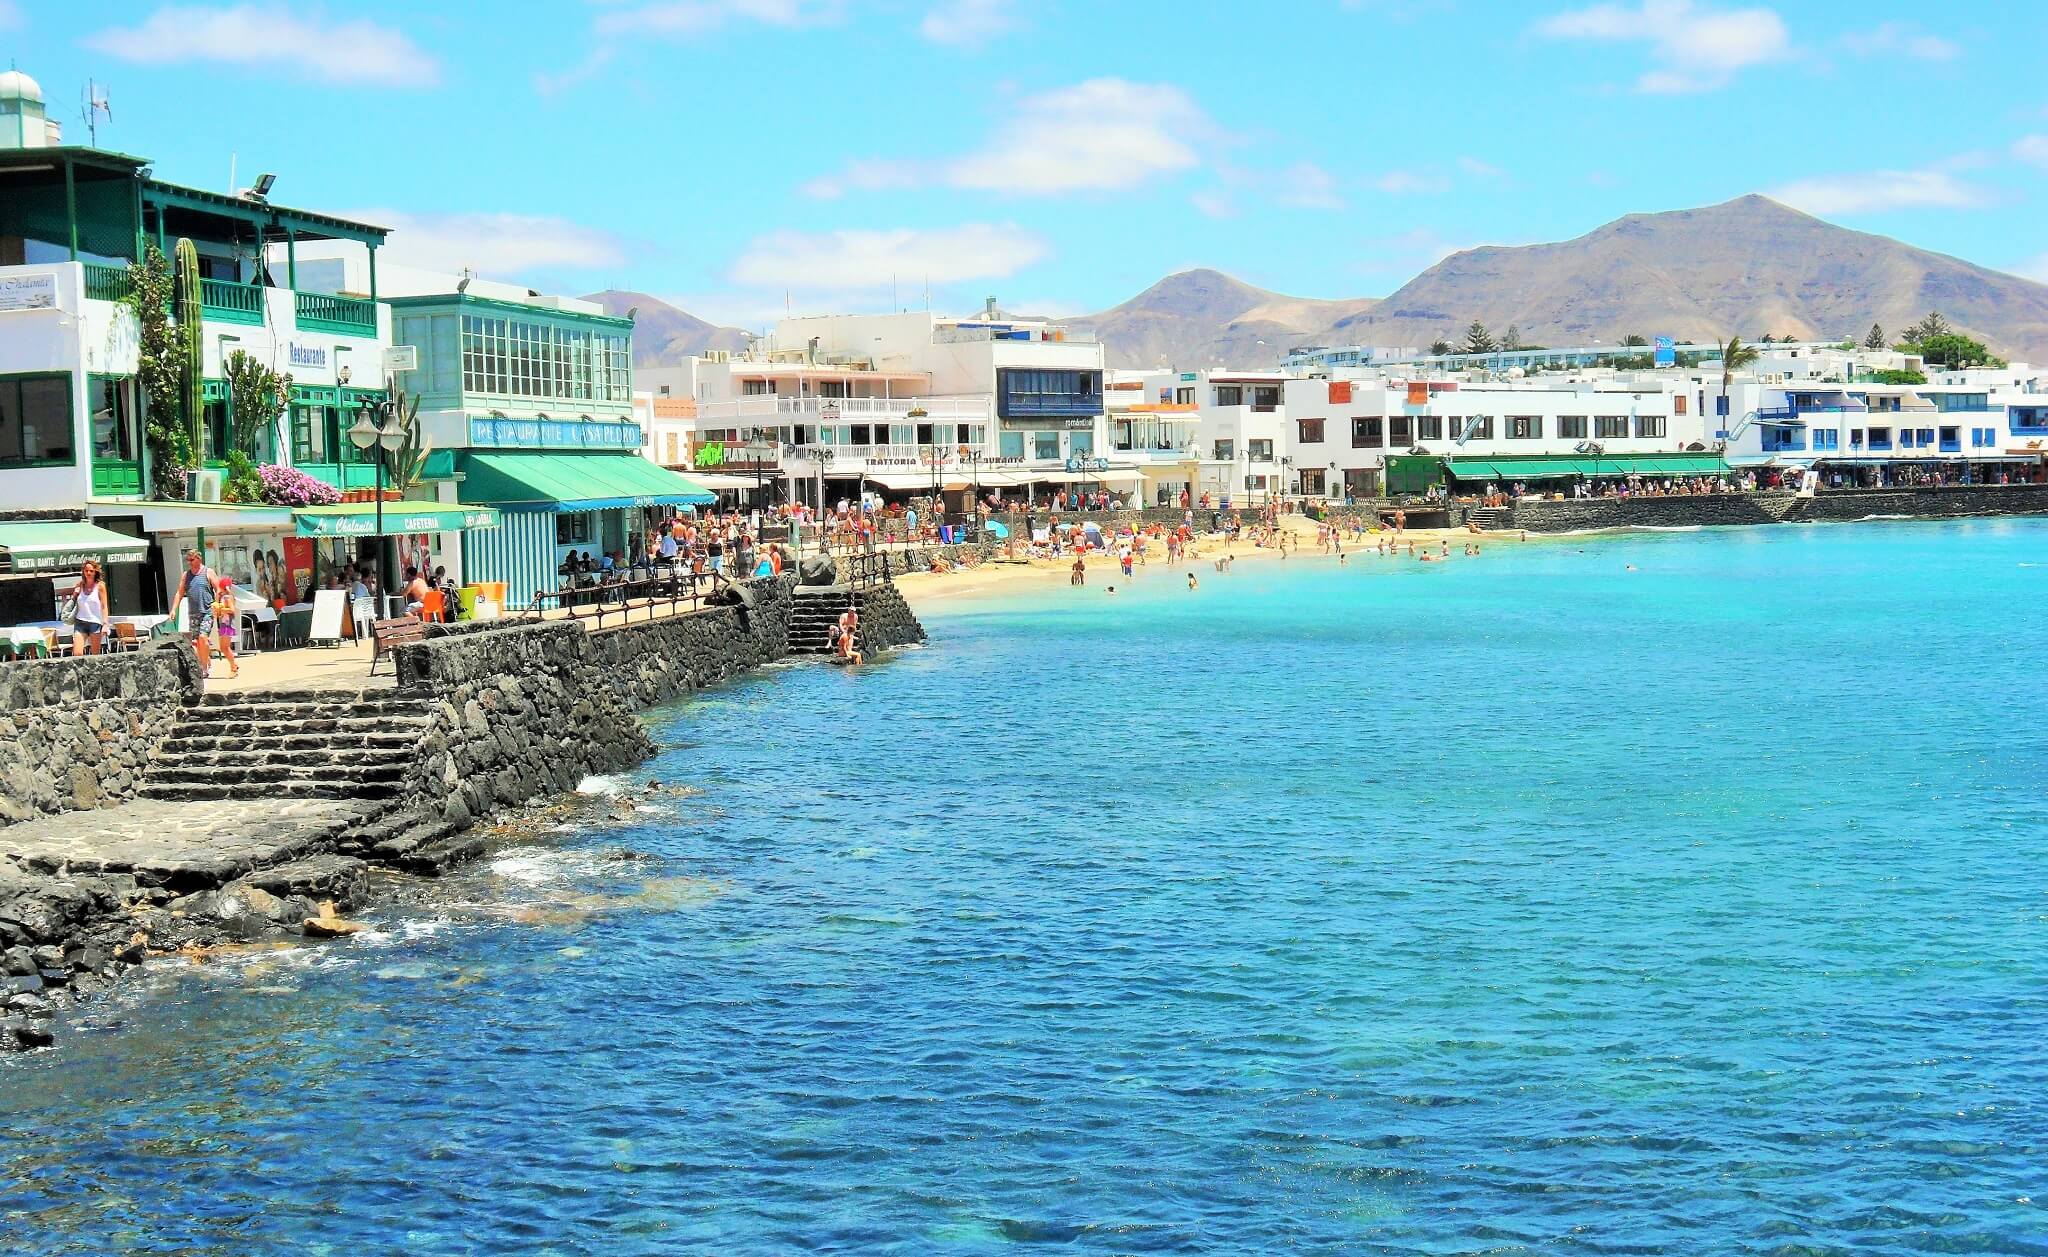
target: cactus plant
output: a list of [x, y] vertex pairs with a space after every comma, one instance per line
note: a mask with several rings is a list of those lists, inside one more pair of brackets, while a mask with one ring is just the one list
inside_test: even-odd
[[203, 311], [197, 251], [192, 240], [180, 237], [175, 247], [175, 317], [182, 354], [180, 385], [183, 415], [191, 448], [196, 459], [204, 448], [203, 419]]

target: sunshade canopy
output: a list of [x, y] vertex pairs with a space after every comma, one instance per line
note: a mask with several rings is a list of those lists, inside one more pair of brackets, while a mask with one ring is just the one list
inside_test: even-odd
[[494, 453], [466, 451], [460, 461], [464, 477], [458, 489], [463, 504], [487, 504], [514, 511], [573, 512], [653, 505], [707, 505], [716, 501], [714, 494], [691, 480], [635, 454], [572, 454]]
[[[382, 522], [384, 535], [402, 535], [498, 527], [500, 514], [493, 508], [399, 501], [383, 503]], [[299, 508], [294, 511], [295, 535], [304, 538], [355, 537], [376, 535], [378, 519], [377, 504], [371, 501]]]
[[13, 572], [34, 572], [74, 569], [89, 559], [105, 563], [136, 563], [144, 560], [150, 543], [145, 539], [128, 536], [87, 523], [74, 521], [25, 521], [0, 523], [0, 552]]
[[1509, 481], [1587, 477], [1614, 477], [1632, 475], [1662, 477], [1711, 476], [1725, 475], [1730, 468], [1718, 454], [1702, 453], [1603, 457], [1453, 458], [1444, 460], [1447, 472], [1456, 479]]

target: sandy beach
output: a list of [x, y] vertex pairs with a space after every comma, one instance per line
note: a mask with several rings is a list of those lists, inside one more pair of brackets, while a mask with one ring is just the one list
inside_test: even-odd
[[[895, 578], [897, 587], [914, 610], [964, 599], [997, 595], [1030, 586], [1049, 587], [1065, 584], [1071, 574], [1073, 558], [1069, 556], [1030, 560], [994, 560], [973, 568], [961, 568], [948, 573], [913, 573]], [[1213, 561], [1228, 554], [1232, 559], [1280, 559], [1279, 550], [1251, 542], [1248, 530], [1235, 542], [1225, 543], [1220, 536], [1197, 536], [1194, 556], [1183, 563], [1200, 578], [1214, 572]], [[1510, 532], [1473, 534], [1461, 528], [1414, 528], [1398, 533], [1400, 547], [1449, 544], [1454, 548], [1476, 541], [1483, 545], [1523, 543], [1522, 535]], [[1316, 546], [1316, 521], [1303, 516], [1283, 516], [1282, 525], [1289, 533], [1288, 557], [1327, 558]], [[1090, 586], [1115, 585], [1121, 576], [1111, 552], [1092, 551], [1086, 559]], [[1150, 541], [1141, 579], [1159, 579], [1168, 572], [1163, 541]], [[1346, 554], [1373, 553], [1379, 541], [1397, 536], [1389, 531], [1345, 539]]]

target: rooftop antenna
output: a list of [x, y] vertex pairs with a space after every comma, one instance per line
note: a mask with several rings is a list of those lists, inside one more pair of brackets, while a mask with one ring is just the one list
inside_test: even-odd
[[97, 147], [97, 121], [103, 114], [110, 123], [112, 118], [110, 99], [105, 89], [89, 78], [85, 90], [81, 111], [82, 119], [88, 128], [89, 142], [92, 147]]

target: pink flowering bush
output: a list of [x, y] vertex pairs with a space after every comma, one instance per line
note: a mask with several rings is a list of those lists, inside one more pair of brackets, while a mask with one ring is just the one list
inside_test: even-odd
[[262, 501], [273, 505], [306, 506], [338, 504], [342, 499], [338, 489], [293, 468], [276, 464], [267, 464], [258, 469]]

